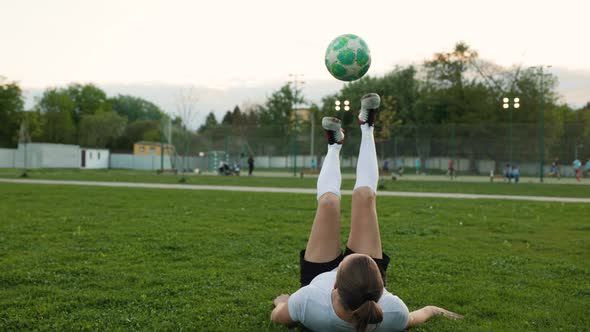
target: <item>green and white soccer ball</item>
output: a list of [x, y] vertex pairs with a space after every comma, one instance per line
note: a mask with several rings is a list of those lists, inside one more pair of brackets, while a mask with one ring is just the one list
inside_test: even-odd
[[361, 38], [353, 34], [345, 34], [335, 38], [329, 45], [325, 54], [325, 65], [332, 76], [339, 80], [346, 81], [351, 81], [358, 80], [367, 73], [371, 63], [371, 58], [370, 51], [365, 41]]

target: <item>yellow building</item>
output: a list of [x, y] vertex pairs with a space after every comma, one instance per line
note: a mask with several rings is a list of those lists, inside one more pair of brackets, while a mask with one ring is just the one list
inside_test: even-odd
[[[140, 141], [134, 144], [133, 153], [135, 155], [161, 155], [161, 143], [157, 142]], [[163, 144], [163, 151], [166, 156], [174, 155], [175, 149], [173, 145], [169, 144]]]
[[294, 122], [295, 120], [295, 116], [297, 117], [297, 121], [300, 122], [309, 122], [310, 120], [311, 114], [311, 110], [307, 108], [295, 108], [291, 114], [290, 117], [291, 117], [291, 121]]

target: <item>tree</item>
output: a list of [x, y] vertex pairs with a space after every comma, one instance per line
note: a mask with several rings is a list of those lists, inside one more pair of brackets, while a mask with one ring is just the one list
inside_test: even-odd
[[46, 90], [39, 101], [37, 107], [42, 115], [43, 121], [43, 141], [50, 143], [77, 144], [77, 127], [74, 119], [74, 115], [76, 111], [76, 105], [66, 90], [52, 88]]
[[242, 123], [244, 119], [243, 119], [241, 110], [240, 110], [239, 106], [236, 105], [233, 110], [232, 113], [232, 124], [237, 123]]
[[186, 181], [184, 173], [186, 169], [191, 167], [186, 163], [186, 159], [190, 154], [190, 145], [192, 141], [193, 132], [190, 128], [196, 113], [196, 104], [198, 100], [198, 96], [193, 88], [190, 88], [179, 95], [177, 99], [177, 114], [176, 119], [180, 119], [180, 124], [176, 124], [174, 128], [175, 130], [173, 143], [182, 156], [181, 177], [180, 182], [184, 182]]
[[281, 132], [293, 132], [295, 128], [295, 122], [296, 120], [293, 113], [293, 105], [304, 103], [304, 99], [298, 92], [293, 89], [291, 84], [286, 84], [268, 98], [266, 102], [258, 111], [261, 123], [263, 125], [275, 128], [276, 131]]
[[127, 95], [117, 95], [119, 96], [109, 99], [112, 109], [120, 115], [128, 118], [129, 124], [139, 120], [149, 120], [158, 121], [162, 119], [164, 112], [156, 105], [151, 102], [141, 98]]
[[76, 124], [79, 124], [82, 116], [95, 114], [100, 111], [106, 112], [111, 110], [110, 104], [104, 91], [92, 84], [85, 84], [83, 85], [76, 83], [70, 85], [66, 88], [66, 92], [71, 98], [75, 105], [74, 119]]
[[27, 111], [23, 112], [23, 119], [27, 126], [28, 132], [32, 141], [38, 141], [42, 139], [43, 135], [43, 119], [39, 109], [35, 109], [32, 111]]
[[232, 122], [233, 122], [232, 113], [231, 111], [227, 111], [222, 119], [221, 125], [227, 126], [231, 126]]
[[375, 133], [374, 133], [376, 141], [385, 141], [390, 139], [394, 126], [398, 125], [402, 122], [396, 119], [396, 106], [397, 102], [392, 96], [386, 95], [382, 97], [380, 109], [381, 110], [378, 114], [378, 119], [375, 125]]
[[115, 148], [127, 150], [132, 150], [135, 143], [139, 141], [153, 141], [160, 142], [162, 135], [160, 121], [152, 120], [138, 120], [133, 122], [128, 122], [124, 132], [117, 140], [114, 146]]
[[23, 110], [24, 104], [20, 87], [15, 82], [5, 82], [4, 78], [0, 76], [0, 147], [12, 147], [16, 145], [18, 136], [18, 132], [21, 119], [21, 113]]
[[204, 132], [208, 130], [217, 128], [219, 125], [216, 118], [212, 110], [207, 116], [205, 120], [205, 123], [199, 127], [198, 132], [200, 133]]
[[99, 112], [95, 114], [87, 115], [82, 116], [80, 124], [80, 135], [79, 144], [86, 147], [103, 148], [114, 145], [115, 140], [121, 136], [124, 133], [127, 119], [119, 115], [116, 112], [110, 111], [108, 112]]

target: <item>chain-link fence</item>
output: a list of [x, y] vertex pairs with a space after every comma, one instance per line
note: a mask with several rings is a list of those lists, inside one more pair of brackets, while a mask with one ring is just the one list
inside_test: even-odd
[[[422, 168], [433, 173], [447, 170], [449, 160], [453, 160], [456, 169], [467, 174], [488, 174], [492, 171], [499, 172], [508, 164], [520, 167], [522, 175], [538, 176], [542, 164], [545, 173], [549, 171], [551, 163], [555, 161], [565, 170], [572, 165], [573, 160], [578, 159], [584, 164], [590, 156], [590, 128], [584, 128], [583, 124], [569, 123], [560, 125], [548, 123], [542, 128], [536, 124], [463, 124], [404, 126], [395, 127], [388, 138], [382, 138], [376, 127], [376, 148], [381, 163], [388, 159], [392, 166], [402, 165], [413, 169], [418, 158]], [[242, 166], [246, 166], [246, 159], [251, 155], [257, 160], [257, 167], [308, 169], [315, 165], [319, 166], [326, 151], [325, 135], [322, 129], [316, 126], [312, 134], [309, 124], [297, 132], [286, 128], [258, 128], [220, 131], [200, 134], [192, 140], [190, 154], [207, 153], [214, 150], [217, 156], [222, 152], [227, 162], [238, 161]], [[360, 130], [348, 130], [342, 152], [342, 168], [355, 167], [360, 139]]]

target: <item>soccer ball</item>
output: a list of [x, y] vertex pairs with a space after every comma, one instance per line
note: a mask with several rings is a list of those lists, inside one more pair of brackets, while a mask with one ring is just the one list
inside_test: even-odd
[[361, 38], [353, 34], [345, 34], [335, 38], [329, 45], [325, 54], [325, 65], [332, 76], [339, 80], [346, 81], [353, 81], [359, 79], [368, 72], [371, 62], [371, 58], [370, 51], [365, 41]]

